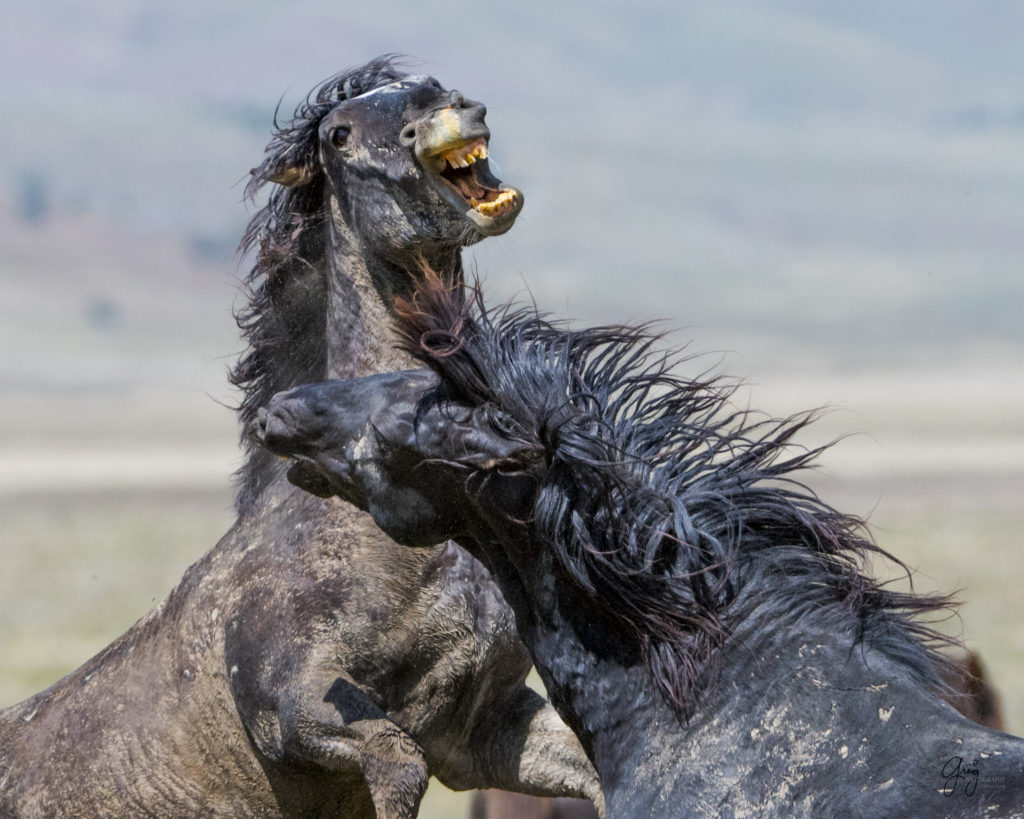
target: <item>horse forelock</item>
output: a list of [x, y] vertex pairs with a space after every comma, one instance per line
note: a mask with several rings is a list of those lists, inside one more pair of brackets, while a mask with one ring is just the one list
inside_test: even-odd
[[[399, 319], [405, 349], [436, 371], [456, 401], [497, 404], [543, 445], [548, 461], [534, 509], [533, 529], [551, 550], [559, 570], [588, 602], [588, 607], [641, 651], [651, 677], [683, 720], [717, 681], [725, 645], [737, 624], [757, 606], [765, 629], [811, 617], [854, 635], [897, 660], [921, 683], [936, 685], [943, 660], [937, 650], [953, 642], [930, 627], [921, 616], [951, 608], [949, 597], [891, 590], [871, 576], [867, 562], [877, 555], [907, 567], [874, 543], [862, 519], [835, 511], [798, 479], [828, 447], [800, 448], [793, 439], [820, 414], [814, 411], [777, 420], [733, 405], [736, 384], [706, 370], [693, 378], [675, 374], [680, 364], [696, 359], [680, 352], [660, 352], [650, 326], [613, 326], [576, 330], [547, 320], [534, 309], [505, 306], [488, 311], [476, 286], [458, 305], [440, 290], [421, 302], [418, 320]], [[428, 331], [448, 338], [443, 352], [424, 342]]]
[[[318, 158], [320, 122], [340, 101], [364, 94], [407, 77], [395, 55], [385, 55], [357, 68], [344, 71], [322, 82], [298, 105], [291, 120], [281, 124], [275, 112], [273, 135], [260, 165], [253, 170], [244, 195], [251, 202], [268, 183], [272, 186], [265, 204], [252, 216], [240, 244], [240, 253], [254, 257], [245, 281], [246, 304], [236, 311], [236, 321], [248, 346], [230, 373], [230, 382], [243, 391], [239, 409], [242, 444], [248, 457], [236, 476], [236, 507], [243, 510], [261, 493], [275, 458], [252, 442], [247, 433], [260, 408], [277, 392], [302, 384], [322, 380], [326, 373], [327, 244], [325, 237], [326, 207], [324, 193], [325, 175]], [[300, 168], [309, 181], [292, 187], [272, 183], [273, 179], [285, 167]]]
[[[270, 182], [283, 165], [300, 166], [314, 181], [323, 179], [323, 170], [318, 163], [318, 131], [321, 120], [340, 102], [370, 93], [410, 77], [402, 68], [401, 58], [397, 55], [384, 55], [364, 65], [343, 71], [323, 81], [297, 106], [291, 120], [280, 124], [275, 110], [273, 136], [266, 148], [263, 163], [253, 170], [245, 192], [247, 199], [252, 200], [265, 184]], [[300, 206], [304, 203], [288, 203]]]

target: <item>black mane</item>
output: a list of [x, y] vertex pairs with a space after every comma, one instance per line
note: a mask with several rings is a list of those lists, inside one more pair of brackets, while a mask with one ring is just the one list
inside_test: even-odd
[[545, 462], [531, 527], [554, 555], [558, 569], [627, 645], [639, 646], [652, 678], [682, 718], [690, 717], [701, 695], [715, 684], [723, 647], [737, 624], [756, 607], [759, 621], [770, 625], [807, 616], [893, 657], [923, 684], [939, 687], [937, 672], [945, 663], [937, 649], [954, 642], [923, 623], [920, 616], [950, 608], [949, 597], [892, 591], [868, 574], [870, 558], [880, 556], [907, 567], [872, 541], [863, 520], [834, 510], [794, 477], [828, 448], [803, 449], [792, 439], [817, 416], [814, 411], [778, 420], [738, 409], [730, 402], [736, 386], [706, 373], [692, 380], [673, 373], [689, 357], [656, 351], [657, 337], [645, 326], [612, 326], [578, 330], [547, 320], [532, 309], [505, 307], [488, 311], [477, 288], [470, 299], [428, 276], [412, 303], [401, 305], [398, 329], [405, 349], [439, 374], [446, 397], [473, 405], [489, 405], [502, 429], [537, 441]]
[[289, 122], [280, 124], [275, 113], [273, 137], [266, 149], [263, 162], [253, 170], [244, 194], [251, 202], [264, 186], [300, 169], [310, 180], [298, 186], [273, 185], [267, 203], [251, 219], [240, 243], [240, 253], [255, 252], [255, 261], [246, 278], [247, 304], [236, 312], [236, 320], [248, 347], [229, 375], [231, 383], [244, 391], [239, 410], [242, 443], [249, 457], [237, 475], [236, 507], [243, 510], [261, 491], [269, 471], [263, 467], [273, 458], [253, 444], [246, 432], [258, 411], [277, 392], [326, 377], [327, 352], [325, 345], [327, 290], [326, 268], [322, 263], [326, 252], [323, 229], [326, 218], [324, 198], [325, 177], [318, 159], [318, 130], [322, 118], [340, 102], [404, 78], [394, 55], [387, 55], [327, 79], [300, 104]]

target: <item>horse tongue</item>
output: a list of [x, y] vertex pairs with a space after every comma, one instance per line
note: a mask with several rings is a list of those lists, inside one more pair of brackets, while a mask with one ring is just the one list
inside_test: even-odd
[[486, 189], [479, 185], [471, 174], [460, 174], [451, 180], [457, 188], [459, 192], [467, 201], [471, 201], [483, 199], [486, 193]]

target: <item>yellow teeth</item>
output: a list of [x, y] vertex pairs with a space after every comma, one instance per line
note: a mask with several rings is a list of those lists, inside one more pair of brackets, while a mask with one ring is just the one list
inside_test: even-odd
[[453, 168], [464, 168], [473, 164], [479, 159], [486, 159], [488, 155], [487, 147], [484, 141], [481, 139], [476, 141], [445, 152], [439, 156]]
[[475, 201], [472, 203], [475, 209], [484, 216], [493, 217], [508, 210], [514, 206], [518, 198], [518, 192], [511, 190], [506, 190], [501, 192], [495, 200], [488, 202], [479, 202]]

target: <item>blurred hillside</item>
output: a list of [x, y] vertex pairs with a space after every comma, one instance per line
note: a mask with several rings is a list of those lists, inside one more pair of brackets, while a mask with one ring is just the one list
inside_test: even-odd
[[226, 370], [240, 346], [231, 312], [238, 291], [236, 267], [222, 259], [210, 260], [177, 234], [142, 228], [83, 215], [75, 216], [57, 212], [29, 224], [0, 203], [0, 341], [6, 354], [0, 358], [0, 388], [9, 392], [108, 391], [139, 389], [208, 391], [223, 397]]
[[[166, 262], [165, 276], [183, 276], [175, 300], [198, 294], [190, 277], [215, 265], [223, 277], [247, 216], [240, 197], [248, 169], [258, 163], [279, 98], [284, 116], [321, 78], [387, 50], [421, 57], [423, 69], [489, 104], [494, 156], [505, 177], [527, 191], [527, 209], [511, 236], [484, 244], [473, 254], [495, 291], [509, 294], [526, 283], [544, 306], [588, 320], [659, 316], [691, 327], [702, 345], [739, 352], [738, 371], [845, 371], [931, 367], [1002, 369], [1018, 361], [1022, 347], [1024, 136], [1022, 6], [1010, 0], [988, 2], [983, 13], [953, 0], [896, 0], [883, 6], [789, 0], [768, 6], [748, 0], [712, 5], [638, 2], [624, 15], [615, 3], [506, 5], [385, 3], [358, 7], [320, 2], [125, 3], [49, 0], [15, 9], [0, 35], [0, 66], [10, 81], [0, 89], [0, 197], [25, 231], [77, 223], [59, 242], [83, 242], [75, 258], [84, 266], [122, 251], [125, 264], [108, 266], [108, 291], [118, 291], [118, 271], [149, 264], [156, 255], [140, 249], [156, 234], [180, 245]], [[211, 315], [230, 301], [225, 291], [216, 299], [196, 298]], [[54, 260], [43, 251], [32, 263], [41, 271]]]

